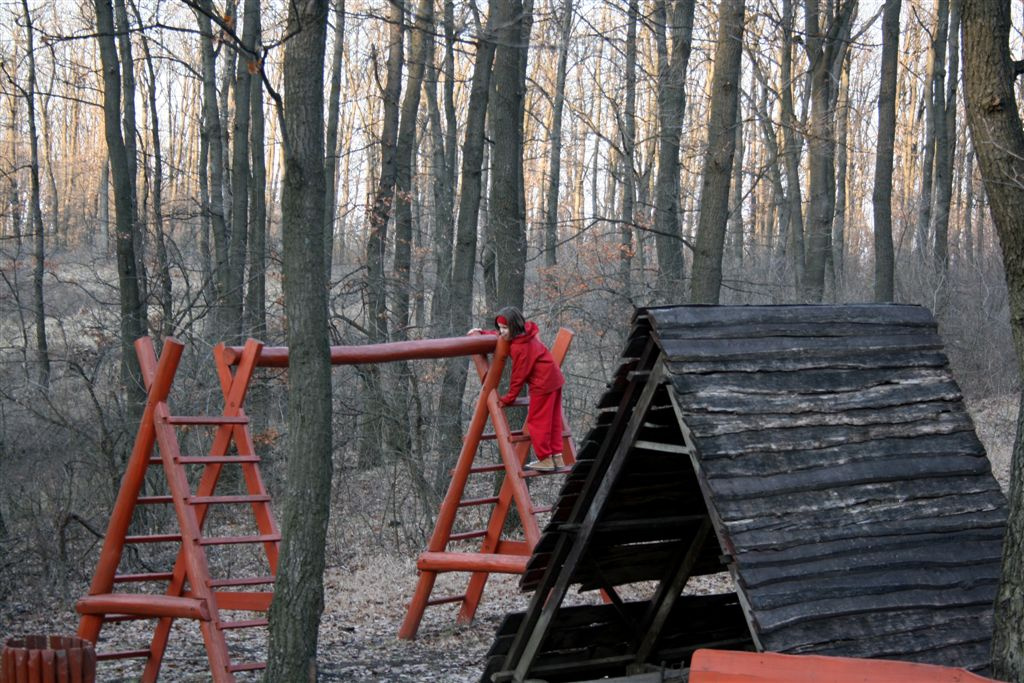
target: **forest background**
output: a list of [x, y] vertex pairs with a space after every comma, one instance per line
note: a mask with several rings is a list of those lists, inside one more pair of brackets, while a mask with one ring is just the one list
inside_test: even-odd
[[[320, 137], [324, 189], [302, 216], [309, 267], [320, 279], [330, 344], [356, 344], [462, 335], [503, 304], [520, 305], [550, 339], [560, 325], [577, 332], [567, 369], [566, 414], [578, 434], [587, 428], [637, 306], [679, 303], [914, 302], [934, 311], [957, 379], [969, 400], [1017, 395], [1019, 385], [1003, 254], [969, 129], [961, 65], [961, 3], [957, 0], [856, 1], [524, 0], [490, 3], [457, 0], [311, 2], [178, 0], [6, 1], [0, 3], [0, 421], [0, 599], [33, 585], [37, 593], [78, 595], [87, 584], [138, 423], [141, 389], [130, 343], [136, 336], [177, 337], [188, 346], [170, 401], [178, 413], [219, 413], [222, 399], [210, 356], [212, 345], [255, 337], [273, 345], [288, 343], [286, 227], [301, 216], [288, 196], [289, 160], [311, 128], [289, 126], [288, 52], [311, 27], [322, 26], [324, 43], [311, 62], [321, 104], [312, 119]], [[335, 369], [331, 385], [327, 512], [326, 563], [337, 566], [376, 554], [413, 558], [429, 534], [458, 448], [467, 398], [474, 392], [465, 361]], [[286, 373], [261, 373], [247, 405], [264, 458], [268, 487], [284, 499], [289, 435]], [[1009, 50], [1020, 52], [1022, 18], [1006, 4]]]

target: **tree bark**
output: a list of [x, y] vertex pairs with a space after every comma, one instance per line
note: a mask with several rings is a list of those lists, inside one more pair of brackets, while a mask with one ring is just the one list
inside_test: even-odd
[[224, 338], [226, 334], [227, 304], [227, 293], [230, 282], [228, 275], [230, 259], [228, 227], [225, 218], [224, 193], [223, 143], [216, 82], [216, 55], [214, 51], [210, 15], [213, 11], [211, 0], [199, 0], [199, 7], [195, 12], [199, 28], [202, 59], [204, 133], [207, 145], [207, 171], [208, 203], [201, 208], [209, 217], [211, 234], [213, 243], [211, 288], [213, 292], [211, 327], [208, 336], [214, 339]]
[[26, 52], [28, 67], [28, 84], [27, 89], [18, 88], [25, 98], [29, 131], [30, 161], [30, 211], [34, 248], [34, 256], [32, 286], [33, 296], [33, 317], [35, 325], [35, 342], [36, 380], [43, 391], [48, 391], [51, 370], [45, 322], [46, 322], [43, 281], [44, 277], [45, 245], [45, 232], [42, 218], [38, 142], [36, 119], [36, 75], [33, 19], [26, 0], [22, 0], [23, 17], [25, 22]]
[[[962, 14], [963, 63], [966, 110], [974, 148], [988, 198], [992, 218], [999, 235], [1009, 296], [1010, 318], [1019, 370], [1024, 367], [1024, 211], [1024, 187], [1020, 179], [1020, 159], [1024, 157], [1024, 131], [1014, 90], [1016, 74], [1011, 58], [1009, 38], [1011, 24], [1009, 0], [964, 0]], [[1019, 416], [1012, 458], [1007, 530], [1004, 542], [1001, 580], [995, 604], [992, 656], [994, 678], [1010, 681], [1024, 681], [1024, 561], [1024, 415]]]
[[894, 274], [895, 269], [892, 224], [893, 157], [896, 121], [896, 102], [900, 23], [902, 0], [888, 0], [884, 9], [882, 27], [881, 75], [878, 100], [878, 130], [872, 199], [874, 222], [874, 301], [881, 303], [894, 301]]
[[[680, 172], [679, 149], [681, 130], [686, 104], [685, 80], [692, 44], [694, 0], [674, 0], [671, 15], [667, 11], [666, 0], [655, 0], [653, 21], [657, 44], [658, 66], [658, 169], [655, 185], [655, 215], [654, 226], [658, 266], [657, 299], [664, 302], [681, 299], [683, 293], [685, 270], [683, 251], [683, 239], [679, 223], [679, 178]], [[671, 16], [671, 56], [667, 45], [666, 24]]]
[[934, 208], [932, 217], [934, 241], [933, 261], [940, 291], [945, 292], [948, 288], [946, 277], [949, 259], [949, 223], [953, 181], [953, 161], [956, 154], [957, 132], [956, 128], [957, 88], [959, 77], [959, 44], [960, 0], [952, 0], [948, 22], [948, 66], [945, 70], [945, 83], [939, 85], [945, 88], [941, 110], [937, 111], [937, 121], [935, 172]]
[[[495, 38], [492, 32], [494, 5], [489, 9], [492, 13], [487, 26], [478, 38], [476, 56], [467, 111], [462, 159], [462, 189], [460, 197], [452, 269], [452, 281], [450, 309], [452, 334], [464, 333], [473, 326], [471, 321], [474, 281], [473, 275], [476, 262], [478, 219], [482, 195], [482, 180], [486, 123], [492, 66], [495, 53]], [[457, 456], [462, 436], [461, 422], [462, 400], [467, 378], [467, 364], [464, 358], [451, 358], [447, 362], [438, 400], [438, 446], [436, 450], [441, 454], [433, 480], [438, 490], [442, 490]]]
[[[637, 28], [639, 9], [639, 0], [630, 0], [627, 12], [627, 32], [625, 56], [625, 102], [621, 127], [623, 157], [622, 162], [622, 196], [620, 217], [619, 274], [621, 294], [626, 300], [632, 300], [632, 289], [631, 276], [636, 205], [636, 138]], [[564, 89], [564, 72], [562, 78]], [[564, 69], [564, 64], [559, 65]]]
[[[248, 248], [249, 273], [244, 311], [244, 326], [248, 334], [258, 339], [264, 339], [267, 330], [266, 309], [266, 241], [267, 209], [266, 200], [267, 182], [265, 152], [265, 117], [263, 103], [262, 59], [255, 76], [251, 79], [250, 116], [250, 143], [252, 176], [250, 187], [250, 210]], [[254, 29], [254, 52], [262, 54], [262, 29], [260, 17], [257, 12]]]
[[847, 49], [849, 32], [857, 4], [856, 0], [846, 0], [838, 7], [834, 16], [829, 16], [825, 27], [821, 26], [817, 0], [808, 0], [805, 4], [805, 46], [810, 66], [811, 88], [811, 108], [808, 138], [809, 163], [808, 186], [810, 223], [808, 229], [802, 297], [805, 301], [820, 302], [823, 298], [826, 259], [830, 246], [835, 203], [835, 109], [838, 91], [838, 75]]
[[[558, 221], [558, 199], [561, 173], [562, 124], [565, 96], [567, 61], [574, 10], [572, 0], [563, 0], [555, 86], [549, 135], [549, 154], [545, 212], [544, 241], [545, 265], [551, 267], [557, 265]], [[635, 28], [633, 28], [633, 48], [634, 52], [633, 71], [633, 96], [635, 108]], [[629, 63], [627, 55], [627, 118], [629, 118]], [[630, 1], [630, 13], [634, 18], [631, 26], [635, 26], [635, 0]], [[629, 48], [627, 39], [627, 53]]]
[[743, 51], [744, 0], [722, 0], [719, 4], [719, 24], [711, 90], [712, 94], [707, 148], [705, 154], [699, 218], [694, 255], [691, 303], [719, 304], [722, 279], [722, 260], [728, 216], [730, 180], [736, 143], [734, 128], [737, 124], [740, 83], [740, 69]]
[[142, 309], [135, 252], [132, 188], [128, 160], [121, 129], [121, 88], [117, 50], [115, 45], [112, 0], [95, 0], [98, 42], [103, 73], [104, 132], [110, 159], [111, 177], [114, 190], [117, 262], [120, 306], [121, 378], [129, 408], [129, 420], [137, 420], [141, 415], [145, 395], [133, 346], [134, 341], [145, 334], [146, 329]]
[[[163, 210], [163, 161], [160, 131], [159, 112], [157, 101], [157, 82], [149, 40], [145, 32], [141, 32], [140, 36], [149, 82], [147, 103], [149, 107], [150, 124], [152, 131], [153, 161], [152, 196], [156, 258], [158, 273], [159, 293], [158, 298], [161, 310], [160, 338], [166, 338], [174, 333], [172, 286], [164, 229]], [[132, 0], [132, 9], [138, 25], [142, 26], [142, 20], [136, 3]]]
[[288, 398], [288, 458], [280, 559], [270, 617], [270, 639], [266, 681], [315, 681], [318, 627], [324, 603], [323, 590], [326, 532], [330, 512], [332, 468], [331, 402], [331, 371], [327, 321], [327, 302], [322, 248], [325, 192], [324, 155], [324, 68], [328, 0], [300, 0], [289, 5], [284, 65], [284, 155], [285, 171], [282, 195], [282, 219], [285, 310], [288, 318], [289, 373]]
[[793, 0], [782, 0], [782, 23], [783, 41], [780, 65], [781, 112], [786, 183], [787, 221], [786, 247], [787, 257], [786, 261], [795, 292], [799, 292], [804, 279], [805, 245], [800, 163], [803, 141], [799, 133], [801, 126], [796, 114], [793, 98], [793, 57], [794, 41], [793, 37], [794, 23]]
[[497, 42], [493, 68], [493, 91], [490, 107], [491, 124], [494, 129], [491, 167], [490, 226], [496, 269], [496, 298], [501, 304], [523, 308], [526, 258], [526, 229], [522, 198], [524, 194], [522, 173], [524, 89], [521, 85], [525, 63], [521, 51], [527, 48], [523, 41], [526, 18], [522, 0], [509, 0], [497, 4], [498, 17], [496, 22]]
[[328, 101], [328, 116], [325, 146], [326, 150], [326, 168], [327, 188], [324, 223], [324, 233], [325, 265], [329, 282], [331, 278], [331, 267], [334, 249], [337, 210], [336, 193], [337, 185], [338, 137], [343, 56], [344, 50], [345, 0], [334, 0], [334, 42], [332, 51], [330, 93]]

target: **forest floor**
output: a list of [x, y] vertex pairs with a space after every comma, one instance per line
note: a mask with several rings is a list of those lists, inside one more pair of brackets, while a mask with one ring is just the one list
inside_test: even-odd
[[[330, 566], [325, 575], [325, 606], [319, 635], [318, 658], [322, 681], [384, 682], [440, 681], [454, 683], [478, 681], [497, 627], [507, 613], [525, 610], [529, 596], [518, 591], [517, 577], [492, 574], [474, 623], [456, 626], [454, 605], [427, 609], [415, 641], [402, 641], [395, 638], [416, 582], [415, 557], [395, 557], [382, 552], [348, 557], [344, 565]], [[1, 585], [0, 595], [10, 596], [0, 603], [0, 638], [31, 633], [73, 633], [78, 625], [73, 606], [76, 598], [87, 586], [68, 586], [65, 594], [30, 594]], [[997, 480], [1006, 489], [1017, 414], [1016, 398], [995, 398], [967, 402], [979, 436], [987, 448]], [[210, 679], [201, 637], [194, 625], [178, 620], [162, 668], [162, 681], [204, 681]], [[138, 668], [117, 668], [112, 664], [101, 664], [99, 681], [135, 681]], [[456, 593], [461, 575], [441, 575], [436, 595]], [[240, 644], [255, 659], [262, 659], [266, 643], [253, 639]], [[597, 599], [587, 594], [573, 597], [574, 602], [587, 602]], [[11, 581], [10, 577], [0, 574], [0, 580]]]

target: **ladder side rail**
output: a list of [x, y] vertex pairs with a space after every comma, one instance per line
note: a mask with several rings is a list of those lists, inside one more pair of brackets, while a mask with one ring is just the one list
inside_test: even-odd
[[[250, 338], [243, 349], [238, 368], [234, 375], [224, 358], [224, 344], [217, 345], [214, 350], [215, 363], [225, 400], [224, 417], [243, 416], [242, 406], [262, 343]], [[143, 682], [155, 681], [173, 622], [171, 618], [161, 618], [155, 627], [150, 646], [154, 656], [147, 665], [143, 678]], [[243, 452], [245, 447], [236, 440], [240, 455], [252, 455], [252, 444], [246, 425], [222, 425], [217, 428], [210, 450], [210, 455], [221, 455], [226, 453], [233, 437], [241, 433], [250, 452]], [[181, 546], [165, 594], [177, 596], [183, 594], [186, 577], [185, 549]], [[197, 496], [210, 496], [215, 490], [223, 465], [219, 463], [212, 463], [204, 466], [196, 491]], [[278, 533], [272, 520], [265, 526], [261, 516], [270, 518], [266, 504], [254, 504], [253, 508], [260, 509], [256, 516], [260, 534]], [[204, 526], [208, 505], [193, 505], [199, 531]], [[273, 546], [267, 553], [272, 572], [276, 575], [277, 555], [277, 544], [268, 542], [264, 547]], [[243, 469], [256, 467], [253, 463], [242, 464]], [[247, 486], [251, 483], [250, 476], [246, 475]], [[262, 490], [254, 493], [266, 493]]]
[[[223, 345], [218, 345], [214, 350], [215, 361], [225, 400], [224, 416], [244, 416], [244, 401], [263, 346], [262, 342], [250, 338], [246, 343], [236, 372], [232, 375]], [[273, 516], [269, 503], [253, 503], [252, 508], [260, 534], [266, 536], [280, 536], [280, 530]], [[252, 495], [266, 494], [266, 487], [257, 463], [243, 463], [241, 467], [248, 493]], [[233, 437], [239, 455], [256, 455], [249, 424], [233, 425]], [[279, 554], [279, 542], [269, 541], [263, 543], [271, 573], [276, 577]], [[219, 454], [211, 448], [211, 455]]]
[[182, 573], [188, 579], [191, 595], [205, 601], [211, 616], [211, 621], [200, 621], [199, 626], [204, 639], [213, 679], [218, 682], [235, 680], [228, 668], [230, 664], [226, 641], [218, 627], [220, 619], [216, 596], [209, 585], [210, 574], [205, 552], [198, 542], [201, 537], [201, 525], [198, 519], [200, 509], [208, 506], [192, 506], [188, 501], [191, 490], [182, 465], [176, 461], [180, 456], [177, 439], [173, 427], [165, 421], [170, 417], [166, 404], [161, 404], [157, 407], [156, 420], [161, 421], [156, 430], [160, 452], [182, 535], [182, 542], [178, 558], [183, 559], [184, 573], [179, 571], [176, 563], [173, 582]]
[[[132, 450], [111, 515], [98, 562], [89, 591], [90, 596], [112, 591], [114, 578], [123, 553], [126, 537], [138, 498], [144, 482], [155, 438], [154, 418], [157, 406], [167, 399], [184, 347], [182, 343], [171, 337], [167, 337], [160, 357], [157, 362], [151, 337], [143, 337], [134, 342], [147, 392], [147, 400]], [[96, 642], [103, 622], [103, 615], [82, 615], [77, 635], [92, 642]]]
[[[484, 538], [478, 551], [482, 554], [506, 554], [501, 549], [501, 537], [514, 497], [514, 482], [523, 483], [520, 472], [506, 473], [499, 493], [498, 502], [492, 510]], [[457, 619], [457, 623], [468, 623], [472, 621], [478, 608], [489, 576], [488, 572], [479, 571], [471, 574]], [[527, 460], [529, 449], [529, 442], [517, 442], [514, 448], [516, 461], [522, 465]], [[532, 507], [524, 510], [517, 508], [524, 530], [530, 523], [534, 527], [538, 527]], [[530, 555], [535, 545], [525, 541], [524, 547]]]
[[[428, 551], [436, 552], [444, 550], [450, 536], [458, 506], [461, 499], [489, 416], [488, 399], [494, 394], [500, 380], [508, 353], [508, 342], [499, 338], [494, 354], [483, 383], [446, 495], [442, 502], [434, 530], [428, 543]], [[413, 596], [409, 603], [406, 614], [398, 634], [399, 639], [414, 639], [437, 576], [437, 571], [421, 570]]]

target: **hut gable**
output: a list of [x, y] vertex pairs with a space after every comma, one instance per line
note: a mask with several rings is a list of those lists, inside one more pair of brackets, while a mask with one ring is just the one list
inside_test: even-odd
[[[702, 646], [911, 660], [985, 671], [989, 664], [991, 609], [998, 581], [1006, 505], [950, 372], [933, 317], [924, 307], [901, 305], [685, 306], [641, 309], [636, 313], [620, 366], [599, 404], [595, 425], [580, 444], [577, 467], [567, 479], [548, 526], [523, 577], [523, 588], [538, 590], [526, 614], [508, 618], [499, 631], [485, 679], [511, 679], [513, 671], [559, 681], [621, 674], [651, 661], [685, 667], [693, 650]], [[719, 596], [678, 596], [688, 577], [723, 571], [730, 573], [736, 591]], [[559, 606], [569, 585], [606, 589], [612, 604], [585, 608]], [[620, 600], [615, 588], [644, 581], [656, 582], [650, 599], [636, 604]], [[600, 632], [600, 658], [586, 644]], [[710, 601], [715, 601], [715, 620], [705, 629]]]

